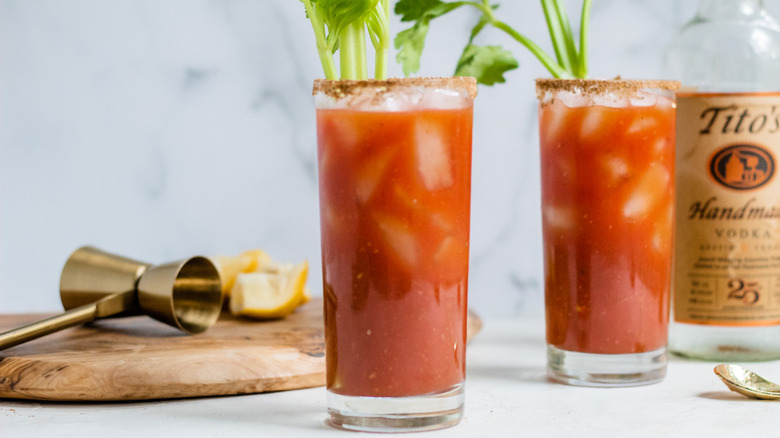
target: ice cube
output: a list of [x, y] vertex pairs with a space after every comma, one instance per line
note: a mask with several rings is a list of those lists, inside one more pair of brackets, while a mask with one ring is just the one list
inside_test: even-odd
[[654, 143], [653, 150], [654, 156], [660, 157], [668, 153], [673, 155], [674, 151], [671, 147], [672, 141], [670, 137], [661, 137]]
[[556, 102], [559, 102], [569, 108], [576, 108], [589, 106], [591, 104], [591, 100], [585, 95], [578, 92], [562, 91], [557, 94]]
[[581, 138], [585, 139], [589, 138], [595, 134], [601, 129], [606, 118], [606, 109], [602, 107], [590, 107], [588, 110], [581, 123], [580, 134]]
[[324, 145], [318, 149], [318, 170], [321, 175], [327, 175], [330, 168], [330, 162], [332, 153], [329, 148]]
[[632, 106], [645, 107], [650, 107], [656, 105], [659, 96], [655, 93], [644, 91], [639, 91], [636, 95], [630, 98], [630, 102]]
[[641, 191], [635, 191], [623, 207], [623, 213], [626, 218], [639, 219], [647, 213], [651, 207], [653, 202], [653, 198], [652, 193]]
[[670, 177], [669, 172], [661, 166], [656, 165], [647, 170], [639, 179], [637, 184], [634, 188], [623, 207], [623, 213], [625, 217], [634, 220], [640, 220], [645, 218], [659, 203], [667, 192], [669, 187]]
[[442, 213], [437, 212], [430, 215], [431, 224], [435, 226], [439, 229], [443, 231], [448, 233], [452, 231], [454, 227], [453, 221]]
[[322, 109], [331, 109], [337, 107], [337, 99], [330, 96], [325, 93], [316, 93], [314, 95], [315, 107]]
[[391, 250], [398, 261], [408, 267], [412, 267], [417, 264], [418, 258], [418, 254], [417, 243], [411, 230], [409, 229], [408, 224], [388, 216], [378, 216], [375, 220], [384, 238], [385, 247]]
[[413, 109], [418, 106], [423, 96], [423, 91], [411, 89], [409, 90], [397, 91], [384, 94], [382, 98], [378, 99], [373, 95], [367, 97], [361, 106], [365, 110], [389, 112], [408, 111]]
[[411, 211], [417, 210], [421, 208], [421, 206], [418, 200], [409, 190], [405, 185], [396, 184], [393, 190], [396, 200], [400, 201], [401, 205], [405, 206]]
[[463, 92], [457, 90], [441, 89], [429, 89], [424, 91], [422, 98], [419, 103], [420, 107], [428, 109], [449, 109], [464, 108], [470, 105], [470, 99], [465, 96]]
[[[336, 98], [323, 93], [317, 93], [314, 97], [317, 108], [330, 109], [343, 109], [369, 111], [408, 111], [414, 109], [421, 101], [423, 94], [422, 89], [416, 89], [412, 88], [408, 89], [393, 91], [388, 91], [371, 87], [366, 87], [359, 90], [355, 90], [347, 95]], [[376, 97], [381, 94], [381, 98]]]
[[546, 205], [543, 208], [543, 214], [544, 224], [555, 229], [573, 229], [576, 224], [576, 215], [574, 209], [570, 207]]
[[653, 230], [652, 243], [653, 250], [663, 253], [670, 251], [672, 234], [672, 224], [674, 220], [674, 210], [671, 204], [662, 219], [655, 223]]
[[604, 156], [603, 164], [606, 169], [607, 176], [608, 176], [607, 180], [610, 186], [627, 180], [630, 175], [630, 170], [628, 164], [624, 157], [613, 155]]
[[445, 189], [453, 185], [454, 181], [453, 171], [449, 153], [449, 146], [445, 139], [445, 135], [440, 126], [430, 121], [420, 118], [415, 124], [416, 161], [417, 169], [424, 185], [429, 190], [440, 190]]
[[336, 148], [348, 154], [355, 153], [360, 140], [359, 134], [362, 130], [351, 117], [328, 117], [325, 122], [325, 128], [320, 135], [326, 139], [324, 147], [329, 151]]
[[560, 101], [557, 101], [545, 107], [540, 111], [541, 117], [540, 124], [541, 130], [548, 139], [543, 142], [543, 144], [552, 145], [557, 143], [549, 140], [559, 137], [561, 132], [565, 129], [570, 112]]
[[669, 110], [673, 108], [676, 108], [676, 103], [674, 99], [664, 96], [659, 96], [661, 95], [657, 96], [657, 102], [656, 104], [659, 109], [665, 110]]
[[452, 265], [462, 261], [464, 262], [468, 260], [468, 242], [459, 241], [458, 239], [453, 236], [447, 236], [442, 240], [433, 257], [433, 261], [435, 264], [453, 267]]
[[627, 131], [628, 134], [635, 134], [640, 133], [644, 131], [648, 131], [654, 128], [658, 125], [658, 121], [653, 117], [640, 116], [635, 118], [628, 128]]
[[[553, 162], [553, 166], [550, 170], [551, 174], [556, 178], [561, 178], [566, 181], [570, 181], [574, 179], [577, 175], [576, 168], [577, 170], [576, 161], [567, 157], [562, 157], [558, 156], [551, 160]], [[545, 169], [546, 174], [547, 169]]]
[[598, 106], [612, 108], [623, 108], [629, 106], [630, 102], [628, 97], [622, 93], [617, 92], [613, 93], [598, 94], [593, 96], [593, 103]]
[[355, 187], [357, 200], [361, 203], [364, 203], [371, 199], [379, 184], [388, 169], [397, 148], [392, 145], [386, 145], [389, 147], [383, 147], [359, 165], [356, 175]]

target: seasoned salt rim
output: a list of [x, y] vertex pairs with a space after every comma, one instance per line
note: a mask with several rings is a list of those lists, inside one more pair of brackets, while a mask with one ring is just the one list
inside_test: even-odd
[[379, 95], [415, 87], [447, 89], [456, 89], [466, 91], [472, 100], [477, 96], [477, 80], [472, 77], [429, 77], [415, 78], [389, 78], [385, 80], [368, 79], [364, 80], [335, 80], [315, 79], [313, 86], [313, 95], [321, 93], [336, 99], [358, 95], [371, 88]]
[[568, 92], [580, 94], [586, 97], [593, 97], [609, 93], [617, 96], [630, 98], [635, 96], [640, 90], [655, 89], [660, 90], [677, 91], [681, 86], [681, 82], [674, 80], [626, 80], [617, 78], [608, 80], [596, 79], [563, 79], [544, 78], [540, 79], [536, 79], [536, 88], [538, 100], [542, 100], [546, 97], [548, 93], [561, 92]]

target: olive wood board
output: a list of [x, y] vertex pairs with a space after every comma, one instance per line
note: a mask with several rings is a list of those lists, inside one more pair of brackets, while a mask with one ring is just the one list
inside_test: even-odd
[[[87, 325], [68, 329], [0, 352], [0, 398], [23, 399], [45, 401], [127, 401], [233, 395], [287, 390], [321, 386], [325, 384], [325, 370], [322, 299], [314, 299], [285, 319], [261, 322], [237, 318], [224, 312], [217, 324], [202, 334], [191, 336], [145, 316], [139, 316], [100, 320]], [[0, 315], [0, 333], [51, 315], [18, 314], [14, 315]], [[473, 312], [469, 312], [468, 329], [469, 339], [481, 329], [482, 322]]]

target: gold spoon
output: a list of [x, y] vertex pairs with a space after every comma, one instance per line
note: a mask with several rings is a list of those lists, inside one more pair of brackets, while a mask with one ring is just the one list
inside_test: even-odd
[[715, 374], [720, 377], [729, 389], [739, 393], [748, 397], [766, 400], [773, 400], [780, 399], [780, 385], [774, 383], [767, 380], [753, 372], [737, 365], [725, 364], [719, 364], [714, 369]]

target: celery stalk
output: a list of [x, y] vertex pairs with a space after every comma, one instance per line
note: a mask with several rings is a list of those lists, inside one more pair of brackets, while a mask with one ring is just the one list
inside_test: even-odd
[[[389, 28], [389, 0], [300, 0], [304, 5], [307, 17], [311, 20], [318, 53], [326, 79], [368, 79], [368, 69], [366, 51], [366, 32], [368, 32], [376, 53], [375, 76], [380, 79], [387, 78], [387, 55], [390, 43]], [[338, 72], [332, 55], [337, 51], [339, 52], [339, 67]]]
[[327, 39], [325, 35], [325, 30], [324, 23], [322, 22], [310, 0], [301, 0], [304, 4], [307, 14], [310, 19], [315, 35], [316, 44], [318, 53], [326, 79], [334, 80], [338, 78], [338, 73], [333, 58], [331, 54], [331, 50], [327, 43]]
[[571, 71], [576, 72], [579, 60], [571, 27], [567, 14], [566, 14], [562, 0], [554, 0], [554, 4], [557, 16], [559, 20], [564, 39], [564, 46], [571, 65]]
[[341, 79], [363, 80], [367, 78], [367, 70], [364, 23], [356, 21], [347, 25], [339, 38], [339, 46]]
[[559, 65], [569, 72], [572, 68], [572, 63], [569, 56], [569, 52], [566, 47], [566, 36], [554, 0], [541, 0], [545, 17], [553, 46]]
[[375, 78], [383, 80], [387, 78], [387, 67], [389, 55], [390, 37], [389, 26], [382, 26], [382, 23], [386, 23], [389, 21], [390, 11], [389, 0], [380, 0], [377, 17], [378, 37], [379, 42], [375, 46], [376, 55], [375, 64]]
[[387, 78], [387, 62], [389, 54], [389, 50], [386, 46], [381, 49], [382, 50], [377, 52], [375, 62], [375, 67], [374, 78], [383, 80]]
[[548, 70], [555, 78], [571, 78], [575, 76], [572, 73], [564, 67], [558, 64], [534, 42], [501, 21], [496, 20], [492, 25], [505, 32], [528, 49]]
[[387, 63], [389, 54], [390, 38], [389, 27], [382, 24], [388, 21], [389, 0], [380, 0], [376, 7], [366, 22], [369, 35], [375, 51], [375, 79], [386, 79], [387, 75]]
[[588, 70], [587, 56], [588, 40], [588, 26], [590, 15], [591, 0], [584, 0], [581, 15], [580, 38], [580, 48], [578, 54], [578, 68], [575, 72], [575, 77], [583, 78], [587, 76]]

